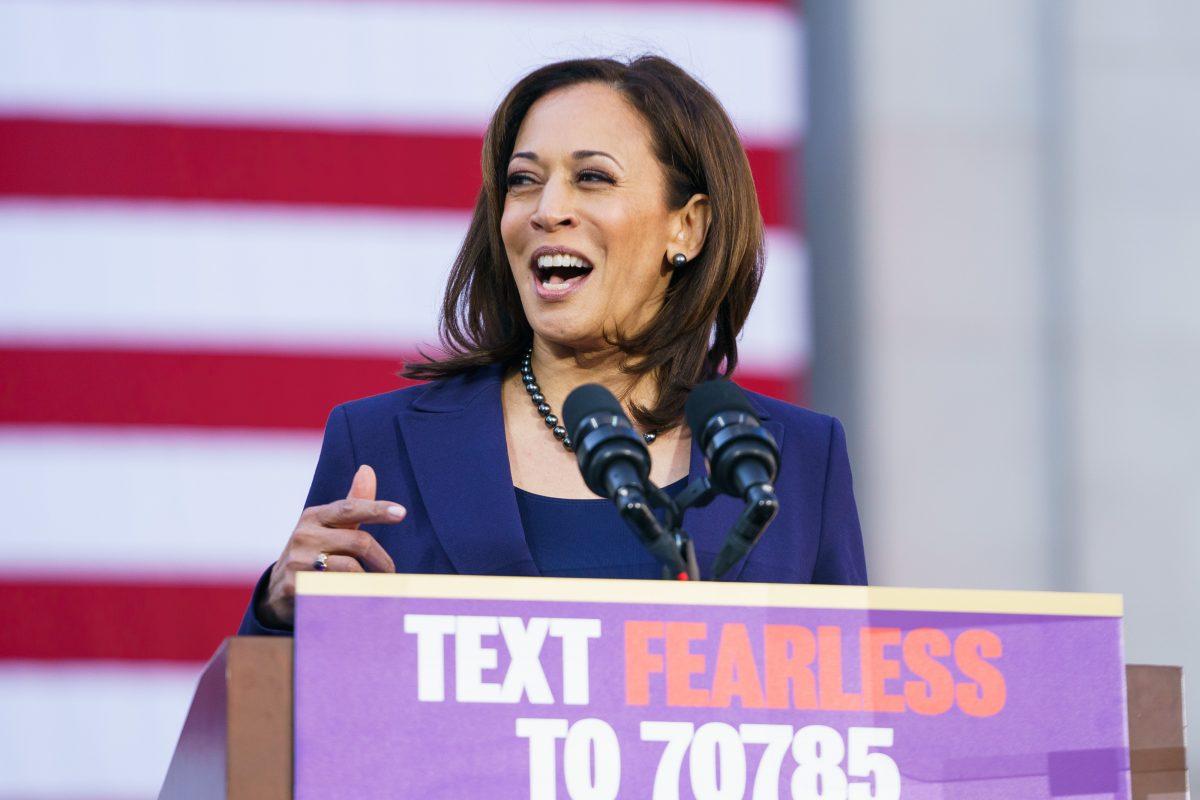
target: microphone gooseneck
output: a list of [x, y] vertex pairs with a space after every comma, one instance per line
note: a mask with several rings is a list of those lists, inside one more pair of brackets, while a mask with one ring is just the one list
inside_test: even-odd
[[774, 438], [762, 426], [741, 389], [728, 380], [718, 379], [700, 384], [691, 392], [685, 406], [685, 415], [694, 439], [707, 459], [713, 488], [722, 493], [740, 498], [747, 504], [727, 539], [714, 565], [715, 576], [719, 579], [756, 544], [763, 532], [778, 513], [779, 507], [773, 484], [778, 471], [779, 451]]
[[620, 403], [607, 389], [597, 384], [584, 384], [570, 393], [563, 406], [564, 421], [574, 446], [578, 464], [585, 483], [591, 491], [614, 502], [621, 516], [651, 553], [672, 570], [672, 575], [686, 575], [687, 567], [676, 545], [654, 515], [646, 494], [656, 490], [649, 481], [650, 457], [646, 444], [625, 415]]

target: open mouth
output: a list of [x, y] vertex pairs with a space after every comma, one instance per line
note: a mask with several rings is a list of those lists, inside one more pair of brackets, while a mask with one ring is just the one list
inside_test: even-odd
[[585, 278], [593, 269], [592, 265], [580, 257], [572, 254], [544, 254], [537, 258], [534, 267], [534, 273], [542, 290], [549, 293], [568, 292]]

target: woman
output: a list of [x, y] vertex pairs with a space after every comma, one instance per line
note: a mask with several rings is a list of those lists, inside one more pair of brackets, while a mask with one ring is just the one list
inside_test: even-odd
[[[706, 470], [681, 417], [687, 394], [697, 383], [735, 369], [737, 338], [759, 285], [763, 259], [762, 224], [749, 166], [735, 129], [714, 96], [685, 72], [664, 58], [645, 56], [627, 65], [605, 59], [564, 61], [541, 68], [518, 82], [495, 112], [484, 142], [482, 192], [447, 286], [441, 326], [447, 357], [413, 366], [405, 374], [431, 382], [335, 407], [329, 419], [307, 506], [276, 564], [260, 580], [240, 633], [287, 633], [292, 624], [295, 573], [306, 570], [622, 577], [658, 577], [661, 568], [626, 529], [609, 500], [596, 499], [583, 483], [558, 415], [568, 393], [581, 383], [600, 382], [617, 395], [651, 446], [652, 481], [674, 493]], [[754, 550], [728, 576], [751, 581], [865, 583], [866, 572], [844, 438], [838, 421], [753, 393], [749, 399], [782, 448], [777, 487], [782, 511]], [[733, 498], [721, 498], [685, 518], [705, 577], [741, 507]]]

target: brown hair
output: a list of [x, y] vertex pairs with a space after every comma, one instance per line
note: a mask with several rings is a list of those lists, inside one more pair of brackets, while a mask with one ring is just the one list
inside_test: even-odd
[[665, 171], [668, 208], [679, 209], [697, 192], [709, 195], [711, 218], [703, 249], [689, 264], [673, 271], [662, 308], [644, 329], [627, 337], [620, 331], [613, 342], [627, 355], [621, 369], [632, 375], [654, 374], [657, 385], [656, 405], [631, 409], [639, 423], [656, 430], [678, 423], [688, 393], [698, 382], [734, 372], [737, 362], [737, 337], [746, 319], [760, 282], [763, 266], [763, 225], [748, 160], [732, 122], [710, 91], [671, 60], [645, 54], [625, 64], [613, 59], [576, 59], [549, 64], [527, 75], [511, 89], [492, 117], [485, 136], [481, 161], [483, 182], [465, 240], [453, 265], [443, 302], [439, 331], [446, 356], [405, 366], [404, 377], [423, 379], [446, 378], [486, 364], [508, 363], [519, 357], [533, 340], [507, 260], [499, 226], [506, 196], [506, 170], [522, 120], [536, 100], [556, 89], [588, 82], [605, 84], [619, 91], [643, 117], [651, 131], [653, 151]]

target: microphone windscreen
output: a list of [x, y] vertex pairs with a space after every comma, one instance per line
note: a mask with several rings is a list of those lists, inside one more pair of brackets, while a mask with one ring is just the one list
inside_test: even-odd
[[575, 440], [579, 424], [586, 418], [596, 413], [611, 413], [624, 417], [624, 411], [616, 397], [606, 387], [593, 383], [579, 386], [569, 394], [563, 406], [563, 417], [568, 434]]
[[691, 391], [685, 404], [685, 417], [695, 440], [703, 447], [705, 443], [701, 441], [702, 432], [713, 415], [725, 411], [740, 411], [754, 416], [754, 411], [742, 390], [732, 382], [726, 379], [719, 378], [699, 384]]

